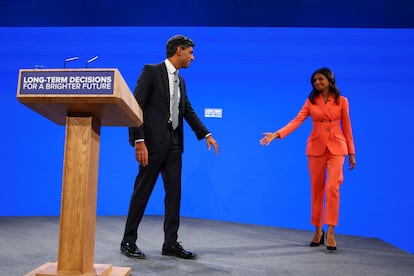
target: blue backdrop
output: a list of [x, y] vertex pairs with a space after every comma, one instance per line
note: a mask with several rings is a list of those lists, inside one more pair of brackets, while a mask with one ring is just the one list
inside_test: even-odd
[[[277, 130], [295, 116], [304, 102], [310, 90], [310, 76], [317, 67], [328, 66], [336, 73], [337, 83], [343, 95], [349, 98], [357, 155], [357, 169], [352, 171], [345, 170], [345, 179], [341, 191], [340, 222], [336, 233], [380, 238], [408, 252], [414, 252], [414, 240], [412, 236], [414, 220], [413, 208], [412, 157], [414, 153], [411, 109], [414, 103], [414, 92], [412, 88], [414, 55], [414, 29], [257, 28], [183, 27], [23, 27], [16, 28], [2, 27], [0, 31], [1, 87], [0, 123], [3, 129], [0, 140], [4, 154], [1, 170], [3, 176], [0, 209], [0, 216], [59, 216], [65, 128], [55, 124], [16, 101], [18, 70], [22, 68], [61, 68], [66, 57], [79, 56], [80, 60], [69, 63], [68, 67], [84, 67], [85, 61], [96, 55], [100, 56], [90, 67], [118, 67], [132, 91], [143, 64], [161, 62], [165, 57], [165, 41], [175, 33], [184, 33], [195, 41], [195, 60], [189, 69], [180, 71], [186, 80], [190, 99], [198, 114], [203, 117], [204, 108], [223, 108], [222, 118], [202, 118], [221, 146], [219, 156], [207, 151], [204, 141], [198, 141], [187, 126], [184, 155], [182, 216], [194, 217], [310, 230], [310, 196], [305, 145], [312, 124], [307, 120], [298, 130], [283, 140], [274, 142], [268, 147], [260, 147], [261, 132]], [[97, 215], [125, 215], [137, 170], [134, 152], [128, 143], [127, 127], [103, 127], [101, 131], [101, 144]], [[159, 180], [147, 209], [146, 214], [163, 214], [163, 186]]]

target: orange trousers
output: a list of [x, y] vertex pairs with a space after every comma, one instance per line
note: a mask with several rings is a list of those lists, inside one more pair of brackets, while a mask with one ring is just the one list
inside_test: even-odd
[[311, 224], [318, 227], [323, 226], [323, 223], [334, 226], [338, 225], [339, 212], [340, 196], [339, 190], [343, 180], [343, 168], [345, 156], [341, 155], [334, 155], [327, 149], [322, 156], [308, 156], [308, 163], [310, 175], [311, 189]]

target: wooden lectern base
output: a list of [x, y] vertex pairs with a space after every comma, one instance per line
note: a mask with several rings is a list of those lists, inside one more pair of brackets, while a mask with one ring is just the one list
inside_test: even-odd
[[94, 264], [94, 268], [95, 272], [87, 273], [77, 274], [73, 272], [57, 272], [57, 263], [47, 263], [24, 275], [25, 276], [129, 276], [131, 271], [131, 267], [114, 267], [108, 264]]

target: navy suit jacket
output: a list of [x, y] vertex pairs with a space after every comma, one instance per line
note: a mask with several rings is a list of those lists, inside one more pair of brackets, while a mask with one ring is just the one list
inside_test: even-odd
[[[170, 94], [168, 74], [165, 62], [153, 65], [145, 65], [138, 79], [137, 85], [134, 90], [134, 95], [143, 112], [143, 119], [144, 123], [139, 127], [129, 127], [129, 141], [132, 147], [135, 145], [135, 140], [140, 139], [144, 139], [149, 152], [156, 151], [158, 147], [165, 143], [165, 137], [169, 134], [168, 121], [170, 117]], [[183, 145], [183, 123], [184, 119], [190, 126], [199, 140], [203, 139], [209, 132], [193, 109], [188, 98], [184, 79], [179, 75], [180, 81], [179, 125], [178, 128], [180, 135], [182, 151], [184, 150]]]

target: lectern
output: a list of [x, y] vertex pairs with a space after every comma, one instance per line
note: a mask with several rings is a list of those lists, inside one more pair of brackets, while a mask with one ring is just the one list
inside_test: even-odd
[[23, 104], [59, 125], [66, 125], [60, 218], [60, 224], [57, 261], [44, 264], [30, 272], [25, 276], [102, 275], [130, 275], [131, 267], [116, 267], [109, 264], [94, 264], [94, 255], [96, 219], [96, 206], [100, 141], [100, 126], [140, 126], [142, 122], [142, 111], [132, 94], [118, 69], [55, 69], [29, 70], [21, 69], [19, 73], [17, 99]]

